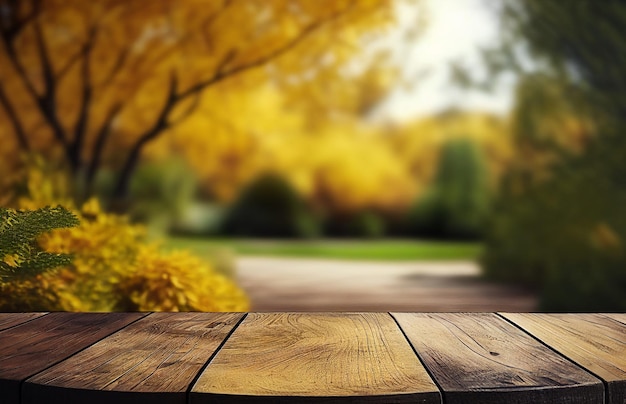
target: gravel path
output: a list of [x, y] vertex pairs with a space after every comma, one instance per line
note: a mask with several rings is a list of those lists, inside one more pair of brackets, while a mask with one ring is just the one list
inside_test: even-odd
[[242, 257], [237, 259], [237, 275], [239, 283], [250, 296], [253, 311], [409, 311], [432, 312], [460, 311], [469, 312], [491, 312], [495, 311], [522, 312], [535, 311], [537, 306], [536, 297], [524, 289], [490, 283], [480, 279], [480, 269], [475, 263], [467, 261], [441, 262], [365, 262], [333, 260], [253, 257]]

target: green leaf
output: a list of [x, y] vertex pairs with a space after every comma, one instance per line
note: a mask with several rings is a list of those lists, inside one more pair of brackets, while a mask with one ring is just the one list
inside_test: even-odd
[[42, 250], [36, 239], [43, 234], [56, 229], [73, 227], [79, 225], [79, 220], [72, 212], [61, 206], [52, 207], [49, 206], [32, 211], [8, 209], [10, 208], [0, 207], [0, 283], [30, 277], [70, 263], [71, 256], [63, 254], [48, 253]]

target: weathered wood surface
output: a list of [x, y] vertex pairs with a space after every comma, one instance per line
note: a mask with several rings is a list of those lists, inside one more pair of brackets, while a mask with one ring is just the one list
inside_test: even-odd
[[492, 403], [626, 403], [626, 314], [620, 314], [360, 313], [135, 313], [128, 314], [65, 313], [0, 314], [0, 379], [0, 404], [37, 403], [139, 403], [340, 402], [375, 402]]
[[442, 390], [445, 403], [603, 403], [603, 386], [601, 381], [555, 353], [501, 318], [494, 314], [440, 314], [392, 313]]
[[[23, 403], [31, 403], [100, 402], [133, 403], [137, 401], [137, 393], [144, 392], [159, 393], [152, 402], [159, 403], [186, 403], [186, 392], [191, 382], [243, 315], [239, 313], [154, 313], [138, 321], [59, 364], [50, 368], [27, 381], [23, 389]], [[67, 391], [57, 401], [52, 393], [62, 388]]]
[[191, 403], [228, 402], [302, 402], [306, 396], [317, 402], [332, 402], [347, 398], [352, 402], [403, 402], [440, 403], [439, 392], [393, 320], [387, 313], [320, 314], [273, 313], [269, 314], [249, 314], [228, 340], [197, 381], [191, 392]]
[[535, 314], [507, 313], [502, 315], [535, 337], [555, 350], [601, 378], [607, 383], [607, 403], [626, 403], [626, 327], [616, 319], [608, 318], [604, 315], [590, 314]]
[[609, 314], [604, 314], [604, 315], [620, 322], [626, 324], [626, 314], [622, 313], [611, 313]]
[[0, 331], [10, 328], [29, 321], [42, 316], [47, 313], [0, 313]]
[[130, 323], [145, 315], [137, 313], [88, 313], [84, 314], [66, 313], [51, 313], [0, 332], [0, 390], [3, 403], [14, 403], [19, 401], [20, 383], [27, 378], [89, 346]]

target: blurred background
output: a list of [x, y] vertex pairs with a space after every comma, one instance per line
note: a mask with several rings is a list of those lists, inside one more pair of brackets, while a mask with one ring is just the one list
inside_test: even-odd
[[[626, 97], [626, 0], [557, 0], [97, 0], [0, 0], [0, 205], [4, 207], [0, 232], [0, 310], [304, 311], [626, 311]], [[74, 214], [80, 224], [56, 223], [42, 207], [60, 205]], [[42, 252], [66, 255], [68, 261], [36, 265], [33, 256]], [[8, 240], [11, 227], [20, 237]]]

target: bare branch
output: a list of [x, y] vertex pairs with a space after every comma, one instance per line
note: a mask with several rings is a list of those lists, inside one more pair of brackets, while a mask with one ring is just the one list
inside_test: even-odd
[[91, 80], [91, 52], [93, 48], [98, 29], [94, 26], [89, 31], [88, 38], [85, 44], [83, 51], [81, 70], [82, 91], [81, 92], [81, 103], [74, 129], [74, 137], [70, 147], [70, 152], [72, 156], [71, 165], [76, 168], [80, 167], [81, 154], [88, 122], [93, 90]]
[[72, 67], [79, 61], [81, 57], [84, 53], [84, 45], [78, 51], [68, 58], [66, 62], [58, 71], [55, 76], [55, 81], [59, 82], [63, 79]]
[[91, 193], [95, 175], [100, 167], [103, 152], [107, 141], [108, 141], [114, 121], [122, 109], [123, 105], [122, 103], [115, 103], [108, 112], [98, 132], [97, 132], [95, 141], [92, 149], [91, 160], [87, 169], [86, 178], [87, 192]]
[[218, 16], [226, 10], [234, 2], [231, 0], [225, 0], [219, 10], [208, 16], [202, 24], [201, 29], [206, 43], [209, 49], [209, 51], [213, 51], [213, 40], [210, 35], [209, 30], [211, 26]]
[[181, 115], [174, 121], [168, 122], [169, 126], [175, 126], [179, 124], [189, 117], [193, 112], [195, 112], [200, 104], [200, 93], [197, 93], [191, 103]]
[[105, 85], [115, 78], [115, 77], [122, 69], [124, 65], [128, 58], [130, 51], [130, 45], [126, 45], [118, 55], [113, 66], [110, 71], [106, 76], [104, 80], [100, 84], [99, 82], [99, 86]]
[[0, 103], [4, 108], [7, 115], [12, 125], [19, 144], [22, 150], [28, 151], [30, 148], [25, 131], [19, 119], [17, 114], [5, 92], [0, 80]]
[[[47, 62], [42, 61], [42, 64], [47, 63], [47, 67], [43, 65], [44, 75], [44, 80], [46, 83], [46, 91], [42, 96], [38, 93], [18, 55], [15, 46], [15, 37], [9, 36], [6, 32], [2, 32], [2, 38], [9, 60], [32, 98], [39, 108], [42, 114], [46, 119], [51, 127], [54, 135], [64, 148], [67, 154], [69, 153], [64, 131], [56, 115], [54, 100], [54, 79], [51, 74], [51, 67], [46, 55]], [[33, 8], [34, 29], [38, 45], [45, 46], [40, 28], [36, 18], [40, 13], [40, 2], [35, 0]], [[45, 51], [40, 48], [40, 52]], [[28, 21], [32, 20], [29, 16]]]
[[2, 40], [4, 44], [6, 52], [13, 67], [16, 71], [21, 81], [22, 81], [28, 92], [34, 100], [34, 101], [39, 102], [40, 96], [37, 92], [24, 67], [16, 52], [15, 45], [11, 37], [7, 36], [3, 31], [2, 36]]
[[202, 91], [206, 88], [219, 82], [224, 79], [254, 68], [261, 66], [281, 56], [294, 48], [314, 32], [324, 25], [337, 18], [348, 10], [344, 9], [332, 15], [326, 19], [313, 22], [306, 27], [295, 37], [288, 41], [280, 47], [257, 59], [247, 63], [240, 65], [228, 70], [223, 69], [234, 57], [234, 53], [229, 52], [217, 67], [213, 76], [206, 80], [198, 83], [187, 89], [178, 96], [180, 100]]
[[56, 84], [48, 49], [43, 35], [41, 25], [39, 21], [35, 20], [33, 27], [35, 35], [37, 50], [39, 55], [43, 73], [43, 77], [45, 88], [44, 92], [46, 97], [54, 94], [56, 88], [55, 84]]
[[[345, 13], [352, 6], [348, 6], [325, 19], [311, 23], [307, 26], [295, 37], [288, 41], [280, 47], [255, 60], [229, 69], [225, 69], [232, 61], [236, 54], [235, 50], [230, 50], [218, 64], [213, 76], [192, 86], [183, 92], [178, 93], [176, 75], [172, 73], [167, 99], [156, 120], [152, 127], [145, 132], [132, 147], [119, 176], [114, 193], [114, 198], [121, 202], [126, 198], [131, 175], [137, 165], [143, 147], [174, 124], [181, 121], [169, 122], [169, 116], [176, 105], [191, 96], [199, 96], [203, 90], [227, 78], [262, 65], [282, 55], [295, 47], [321, 27]], [[191, 110], [196, 109], [193, 103]]]
[[163, 130], [168, 128], [170, 125], [168, 121], [169, 116], [178, 100], [177, 94], [178, 85], [178, 81], [176, 73], [172, 71], [170, 78], [170, 82], [166, 99], [162, 108], [157, 117], [155, 124], [140, 137], [138, 143], [144, 143], [150, 140]]
[[[11, 21], [7, 22], [5, 18], [0, 19], [0, 29], [2, 33], [2, 36], [6, 38], [8, 42], [12, 42], [26, 26], [40, 14], [41, 10], [41, 0], [33, 0], [31, 10], [25, 17], [21, 19], [17, 16]], [[9, 7], [9, 9], [17, 10], [19, 6], [18, 1], [12, 1], [12, 3]]]
[[159, 113], [153, 126], [143, 133], [131, 149], [120, 173], [114, 192], [115, 199], [122, 199], [126, 198], [131, 176], [139, 160], [140, 155], [143, 148], [146, 144], [171, 126], [168, 120], [169, 116], [177, 102], [178, 80], [175, 72], [171, 72], [170, 82], [166, 99], [164, 104]]

